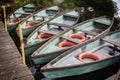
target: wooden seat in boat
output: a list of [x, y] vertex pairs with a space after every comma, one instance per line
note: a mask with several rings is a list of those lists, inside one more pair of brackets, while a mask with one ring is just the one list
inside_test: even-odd
[[56, 9], [46, 9], [46, 11], [59, 11]]
[[70, 16], [68, 17], [78, 18], [78, 16], [68, 14], [64, 14], [64, 16]]
[[90, 31], [96, 33], [100, 33], [104, 30], [100, 28], [95, 28]]
[[110, 43], [115, 45], [119, 47], [120, 47], [120, 43], [118, 43], [109, 39], [104, 38], [101, 40], [103, 40]]
[[76, 39], [72, 39], [68, 37], [62, 36], [61, 38], [65, 39], [72, 42], [80, 44], [81, 43], [83, 43], [81, 41]]
[[33, 17], [45, 18], [48, 18], [48, 16], [44, 16], [34, 15]]
[[90, 35], [95, 36], [99, 34], [97, 33], [92, 31], [85, 30], [80, 32], [83, 32]]
[[27, 20], [26, 23], [31, 22], [38, 23], [44, 21], [42, 20], [34, 20], [36, 21], [31, 20]]
[[28, 13], [24, 12], [26, 13], [15, 12], [14, 14], [24, 14], [27, 15], [25, 14], [29, 15], [33, 13]]
[[56, 35], [54, 34], [58, 34], [58, 33], [53, 31], [43, 30], [39, 29], [38, 33], [39, 32], [46, 33]]
[[21, 8], [26, 9], [35, 9], [35, 7], [30, 7], [24, 6]]
[[94, 20], [94, 24], [95, 23], [101, 24], [109, 26], [111, 24], [106, 23], [102, 21]]
[[54, 25], [62, 27], [69, 27], [70, 25], [59, 23], [58, 23], [51, 22], [47, 24], [50, 25]]

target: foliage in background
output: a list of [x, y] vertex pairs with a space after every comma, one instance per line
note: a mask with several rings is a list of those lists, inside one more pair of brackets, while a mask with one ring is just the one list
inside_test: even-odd
[[[114, 12], [115, 12], [114, 7], [112, 1], [113, 0], [64, 0], [64, 2], [60, 4], [59, 5], [62, 9], [67, 10], [74, 9], [72, 8], [79, 7], [85, 7], [85, 9], [86, 11], [89, 6], [93, 7], [96, 12], [97, 13], [103, 15], [108, 15], [113, 16]], [[56, 2], [57, 1], [62, 1], [60, 0], [1, 0], [0, 3], [1, 4], [6, 3], [10, 3], [14, 6], [10, 8], [13, 10], [19, 8], [21, 6], [22, 6], [27, 3], [31, 1], [31, 2], [35, 3], [35, 5], [39, 8], [37, 9], [41, 9], [49, 6], [56, 5], [58, 5]], [[8, 11], [12, 12], [9, 10], [8, 10]]]
[[[64, 2], [60, 4], [60, 8], [61, 7], [64, 9], [71, 9], [75, 7], [76, 6], [81, 7], [81, 6], [85, 7], [90, 6], [94, 7], [95, 10], [104, 11], [108, 11], [113, 13], [114, 12], [114, 8], [112, 2], [112, 0], [64, 0]], [[35, 3], [36, 4], [38, 8], [43, 8], [48, 6], [55, 5], [56, 4], [56, 0], [1, 0], [0, 3], [0, 4], [7, 3], [11, 3], [13, 5], [13, 9], [15, 9], [31, 1]]]
[[[8, 14], [14, 10], [20, 7], [21, 6], [22, 6], [30, 2], [32, 2], [36, 5], [38, 9], [40, 9], [50, 6], [55, 5], [59, 5], [59, 7], [60, 7], [64, 10], [68, 10], [72, 9], [76, 7], [84, 7], [85, 9], [85, 10], [84, 14], [81, 14], [82, 18], [81, 20], [83, 21], [84, 20], [94, 17], [98, 16], [105, 15], [113, 16], [115, 12], [114, 6], [112, 0], [64, 0], [63, 3], [58, 4], [56, 1], [63, 1], [61, 0], [0, 0], [0, 5], [2, 5], [8, 3], [12, 4], [12, 7], [8, 8], [7, 9], [7, 14]], [[94, 8], [94, 11], [91, 12], [86, 9], [90, 6]], [[0, 8], [0, 11], [3, 16], [2, 8]]]
[[74, 0], [64, 0], [64, 2], [59, 5], [62, 9], [67, 10], [75, 8], [76, 6], [74, 2]]
[[19, 7], [28, 3], [29, 2], [31, 1], [29, 0], [13, 0], [13, 9], [19, 8]]

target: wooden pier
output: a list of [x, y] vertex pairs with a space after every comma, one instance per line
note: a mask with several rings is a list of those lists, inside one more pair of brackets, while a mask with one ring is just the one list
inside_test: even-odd
[[0, 80], [34, 80], [34, 77], [33, 77], [31, 72], [27, 66], [22, 63], [22, 58], [19, 52], [12, 39], [9, 35], [9, 33], [4, 31], [3, 23], [1, 21], [0, 23]]
[[120, 68], [119, 71], [118, 71], [114, 80], [120, 80]]

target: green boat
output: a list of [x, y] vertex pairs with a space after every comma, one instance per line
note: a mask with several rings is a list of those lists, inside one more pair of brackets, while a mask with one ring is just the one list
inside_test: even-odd
[[89, 40], [90, 40], [96, 36], [99, 38], [99, 36], [103, 35], [101, 36], [103, 36], [107, 34], [112, 26], [113, 22], [113, 19], [109, 17], [105, 16], [101, 16], [103, 17], [100, 17], [88, 20], [80, 23], [76, 25], [70, 29], [59, 35], [53, 38], [47, 42], [33, 53], [31, 56], [32, 59], [35, 64], [43, 64], [50, 61], [61, 54], [62, 53], [69, 49], [70, 49], [79, 44], [85, 43]]
[[97, 38], [92, 39], [94, 40], [90, 40], [86, 43], [79, 45], [69, 50], [62, 54], [58, 57], [53, 60], [46, 65], [41, 68], [41, 72], [43, 73], [45, 77], [52, 79], [56, 78], [60, 78], [65, 77], [79, 75], [91, 72], [107, 67], [116, 63], [120, 61], [120, 29], [119, 31], [111, 35], [108, 35], [107, 37], [99, 39]]
[[[60, 15], [60, 11], [61, 12], [59, 7], [57, 6], [51, 6], [53, 7], [49, 7], [42, 10], [38, 10], [37, 12], [32, 15], [30, 16], [32, 17], [30, 17], [22, 23], [21, 22], [23, 33], [23, 37], [25, 37], [29, 36], [29, 34], [33, 32], [36, 28], [42, 24], [44, 24], [49, 21], [56, 17], [59, 13]], [[16, 31], [19, 37], [19, 28], [17, 28]]]
[[52, 20], [48, 22], [47, 23], [40, 26], [34, 31], [29, 35], [25, 42], [26, 42], [25, 47], [25, 54], [28, 55], [32, 54], [35, 50], [36, 50], [48, 40], [56, 35], [57, 35], [63, 32], [67, 29], [71, 27], [77, 23], [79, 19], [80, 15], [79, 10], [75, 9], [70, 11], [69, 11], [62, 14], [58, 16]]
[[22, 6], [18, 9], [12, 12], [11, 13], [7, 18], [8, 30], [10, 32], [14, 31], [17, 27], [19, 22], [20, 20], [20, 22], [24, 20], [30, 15], [34, 12], [36, 11], [36, 6], [32, 3], [27, 3], [29, 4], [24, 4], [26, 5]]

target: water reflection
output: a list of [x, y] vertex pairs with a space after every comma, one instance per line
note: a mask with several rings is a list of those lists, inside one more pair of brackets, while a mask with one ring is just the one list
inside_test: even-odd
[[120, 19], [120, 0], [113, 0], [113, 3], [116, 10], [116, 12], [114, 16], [117, 18], [118, 16]]

